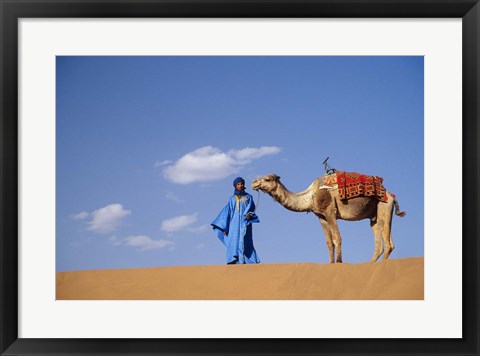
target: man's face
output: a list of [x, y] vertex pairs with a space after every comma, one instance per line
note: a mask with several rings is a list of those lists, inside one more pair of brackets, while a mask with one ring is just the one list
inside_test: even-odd
[[244, 190], [245, 188], [244, 182], [241, 181], [236, 184], [236, 189], [239, 190]]

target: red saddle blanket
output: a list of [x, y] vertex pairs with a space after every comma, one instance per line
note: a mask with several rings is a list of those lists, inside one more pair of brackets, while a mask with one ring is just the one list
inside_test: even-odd
[[369, 176], [353, 172], [336, 171], [337, 176], [338, 192], [340, 199], [344, 200], [360, 196], [376, 196], [379, 201], [386, 202], [388, 198], [385, 189], [382, 184], [383, 178], [376, 176]]

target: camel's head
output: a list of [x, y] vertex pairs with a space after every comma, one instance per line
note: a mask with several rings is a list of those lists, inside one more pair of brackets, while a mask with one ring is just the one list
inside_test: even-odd
[[280, 181], [280, 177], [275, 174], [269, 174], [261, 178], [257, 178], [253, 180], [251, 187], [254, 190], [260, 190], [264, 192], [268, 193], [275, 190], [277, 187]]

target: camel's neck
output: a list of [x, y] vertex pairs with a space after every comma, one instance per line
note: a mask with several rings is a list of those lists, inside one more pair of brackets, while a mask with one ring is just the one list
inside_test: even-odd
[[295, 193], [290, 192], [280, 181], [277, 187], [274, 191], [270, 192], [270, 195], [279, 203], [287, 209], [292, 211], [301, 212], [307, 212], [311, 211], [312, 205], [312, 195], [313, 193], [310, 187], [303, 192]]

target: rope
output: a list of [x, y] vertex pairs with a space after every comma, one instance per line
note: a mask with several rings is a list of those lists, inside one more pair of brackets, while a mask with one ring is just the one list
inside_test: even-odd
[[259, 190], [255, 190], [257, 191], [257, 204], [255, 204], [255, 209], [253, 213], [256, 213], [257, 208], [258, 209], [260, 197], [260, 192]]

